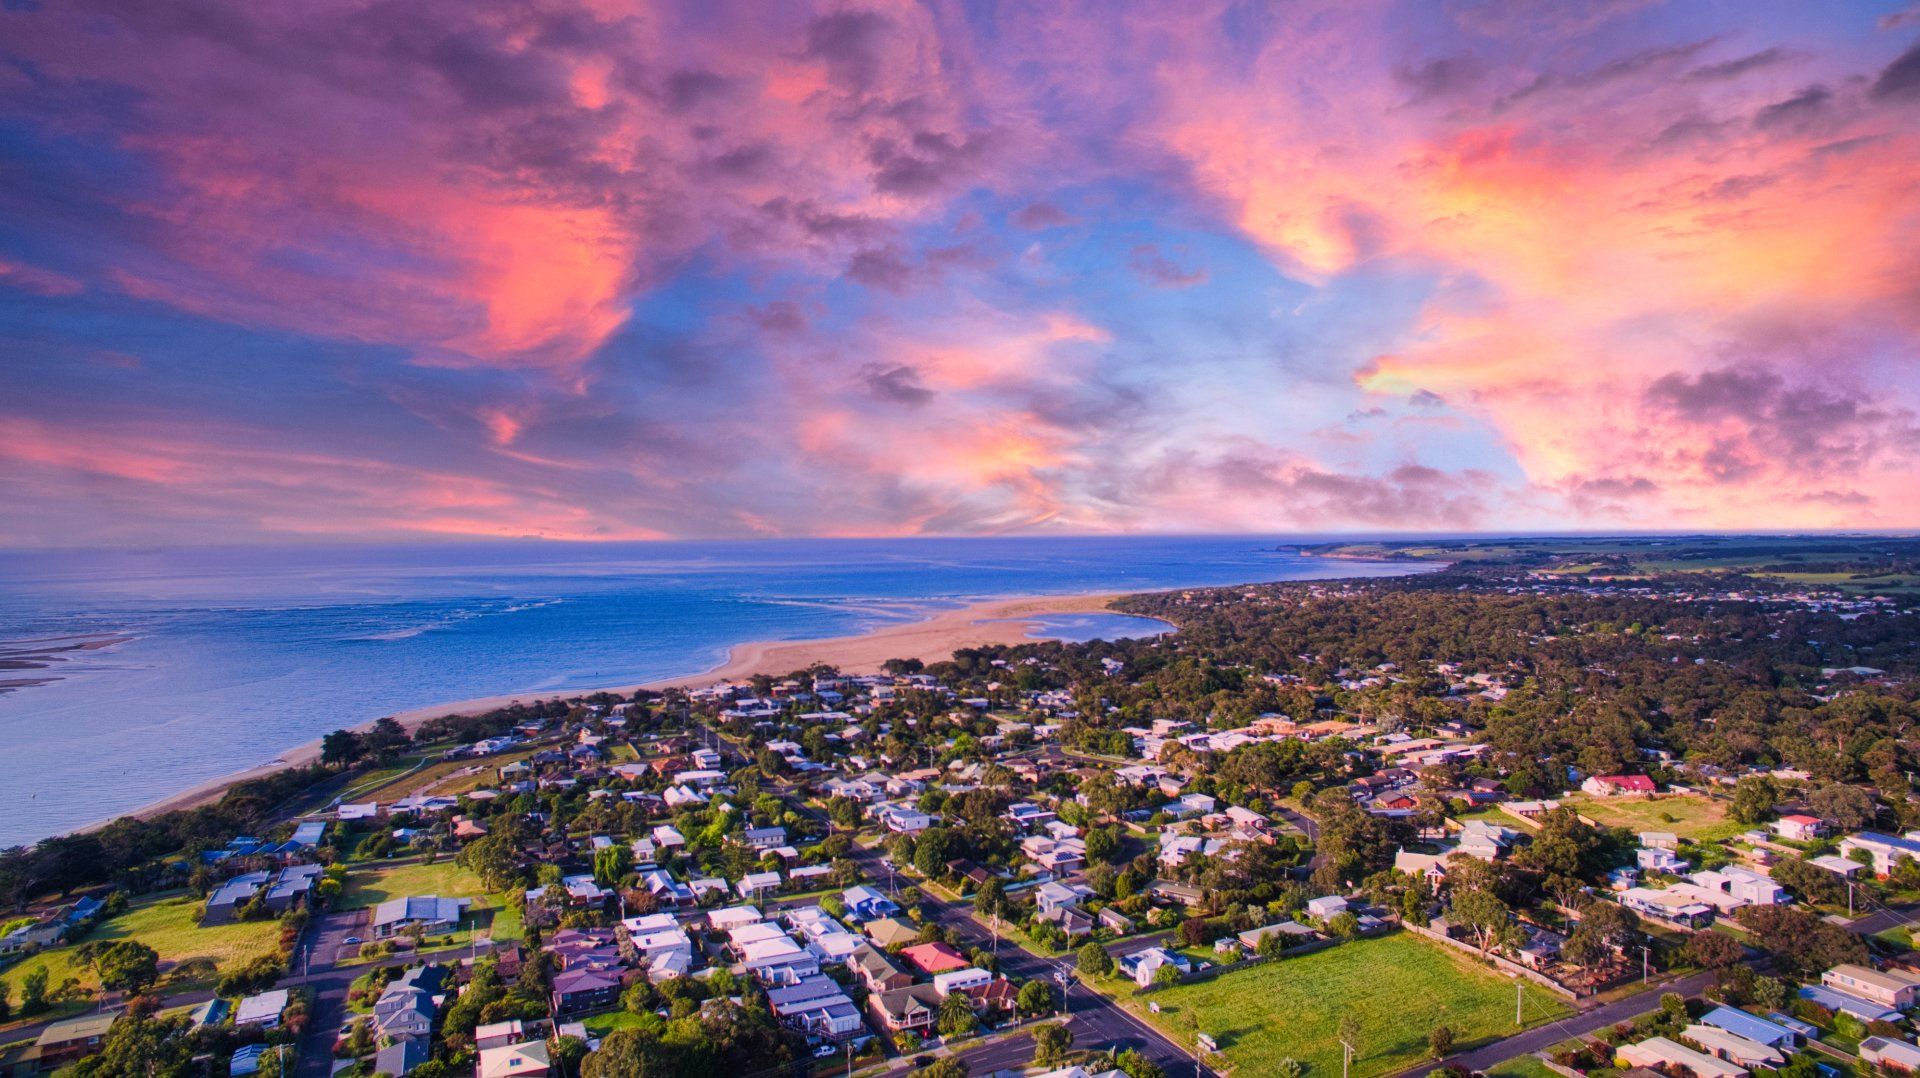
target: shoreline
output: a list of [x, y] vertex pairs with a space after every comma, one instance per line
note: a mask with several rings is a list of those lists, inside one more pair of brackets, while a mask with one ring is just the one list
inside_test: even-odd
[[[832, 665], [847, 674], [875, 673], [889, 659], [919, 659], [924, 662], [944, 661], [960, 648], [1040, 642], [1027, 634], [1045, 615], [1110, 612], [1111, 603], [1129, 592], [1014, 597], [977, 601], [918, 620], [883, 626], [860, 634], [815, 639], [746, 641], [731, 646], [723, 662], [697, 673], [623, 685], [502, 694], [418, 707], [390, 715], [411, 734], [427, 721], [441, 716], [478, 714], [514, 704], [580, 697], [606, 692], [625, 696], [641, 690], [691, 689], [760, 675], [779, 676], [817, 664]], [[319, 761], [321, 741], [316, 739], [288, 749], [270, 761], [208, 780], [159, 800], [79, 829], [92, 832], [121, 817], [144, 819], [214, 803], [235, 784]], [[377, 717], [349, 728], [363, 731], [378, 721]]]

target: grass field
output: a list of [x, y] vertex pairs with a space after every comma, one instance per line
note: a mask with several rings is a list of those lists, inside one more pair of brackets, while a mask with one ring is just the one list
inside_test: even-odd
[[1525, 1054], [1503, 1062], [1486, 1071], [1487, 1078], [1554, 1078], [1556, 1073], [1548, 1068], [1543, 1061], [1531, 1054]]
[[1752, 827], [1729, 820], [1726, 815], [1727, 803], [1696, 795], [1661, 796], [1650, 800], [1642, 798], [1595, 798], [1585, 795], [1571, 795], [1562, 800], [1563, 804], [1605, 825], [1624, 827], [1635, 832], [1648, 831], [1665, 831], [1693, 841], [1716, 841], [1742, 833]]
[[449, 856], [434, 863], [416, 863], [388, 866], [357, 867], [349, 875], [347, 885], [337, 905], [339, 909], [353, 909], [372, 906], [391, 898], [429, 895], [452, 898], [482, 896], [486, 890], [477, 876], [459, 865]]
[[[1341, 1017], [1351, 1014], [1360, 1024], [1353, 1078], [1393, 1072], [1420, 1062], [1427, 1054], [1427, 1035], [1439, 1023], [1453, 1028], [1458, 1049], [1514, 1033], [1515, 983], [1465, 957], [1403, 932], [1257, 966], [1131, 1000], [1128, 1006], [1145, 1015], [1147, 999], [1159, 1004], [1161, 1013], [1146, 1015], [1181, 1044], [1192, 1044], [1198, 1031], [1213, 1036], [1238, 1074], [1271, 1074], [1283, 1059], [1294, 1058], [1307, 1065], [1309, 1078], [1328, 1078], [1341, 1072], [1341, 1048], [1337, 1041]], [[1528, 1026], [1571, 1013], [1559, 999], [1523, 981], [1524, 1007]]]
[[[211, 962], [217, 970], [277, 951], [280, 925], [272, 920], [228, 924], [203, 928], [198, 925], [201, 902], [190, 895], [143, 899], [130, 905], [127, 911], [100, 925], [81, 942], [112, 942], [132, 938], [153, 948], [159, 954], [163, 986], [181, 991], [211, 984], [212, 976], [182, 971], [175, 973], [182, 964]], [[73, 960], [76, 944], [46, 950], [5, 969], [0, 975], [15, 986], [34, 968], [46, 968], [50, 987], [56, 989], [70, 977], [86, 988], [99, 990], [98, 978]]]

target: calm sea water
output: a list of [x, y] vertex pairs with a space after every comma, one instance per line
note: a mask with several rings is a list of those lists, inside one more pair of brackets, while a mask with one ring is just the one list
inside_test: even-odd
[[[0, 645], [103, 636], [130, 638], [96, 651], [68, 651], [47, 670], [0, 670], [0, 678], [59, 678], [0, 695], [0, 847], [26, 843], [138, 808], [201, 781], [263, 762], [328, 730], [435, 703], [505, 693], [567, 691], [696, 673], [722, 662], [730, 645], [750, 640], [811, 638], [856, 633], [982, 597], [1115, 591], [1415, 572], [1424, 566], [1324, 560], [1276, 550], [1280, 539], [1232, 538], [1060, 538], [559, 545], [528, 543], [370, 547], [0, 553]], [[1049, 617], [1046, 635], [1067, 639], [1150, 635], [1167, 627], [1147, 619], [1078, 614]]]

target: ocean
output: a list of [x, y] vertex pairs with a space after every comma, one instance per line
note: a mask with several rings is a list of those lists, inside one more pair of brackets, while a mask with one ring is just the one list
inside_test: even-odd
[[[201, 782], [267, 761], [329, 730], [432, 704], [507, 693], [566, 692], [698, 673], [722, 662], [737, 642], [849, 635], [987, 597], [1124, 591], [1418, 572], [1431, 566], [1313, 558], [1258, 537], [1104, 537], [557, 544], [539, 542], [0, 553], [0, 686], [0, 844], [29, 843], [131, 811]], [[1167, 627], [1157, 621], [1106, 614], [1062, 614], [1045, 618], [1044, 636], [1074, 640], [1150, 635]]]

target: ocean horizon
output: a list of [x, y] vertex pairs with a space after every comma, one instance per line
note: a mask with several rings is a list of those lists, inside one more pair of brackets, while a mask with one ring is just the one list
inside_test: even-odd
[[[1228, 536], [739, 541], [571, 544], [518, 542], [299, 547], [0, 552], [0, 686], [0, 754], [10, 772], [0, 791], [0, 847], [32, 842], [130, 812], [194, 785], [261, 764], [326, 732], [414, 708], [509, 693], [566, 693], [696, 674], [718, 665], [741, 642], [847, 636], [985, 599], [1407, 574], [1432, 565], [1318, 558], [1283, 548], [1301, 538]], [[1042, 616], [1043, 637], [1072, 640], [1148, 635], [1166, 626], [1113, 613]]]

